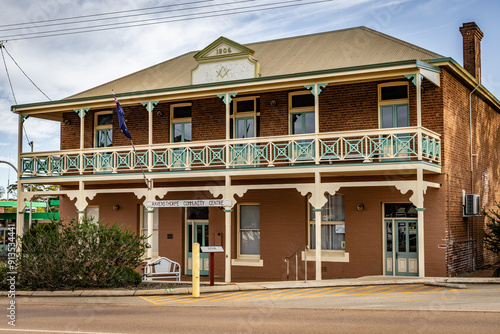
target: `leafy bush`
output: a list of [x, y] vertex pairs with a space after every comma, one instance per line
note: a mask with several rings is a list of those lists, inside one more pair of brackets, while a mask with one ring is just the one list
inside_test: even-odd
[[39, 289], [59, 289], [64, 288], [115, 287], [141, 283], [139, 273], [139, 280], [130, 272], [141, 263], [141, 258], [146, 249], [150, 247], [146, 242], [147, 237], [135, 234], [129, 228], [123, 229], [116, 224], [95, 224], [90, 220], [84, 219], [79, 222], [75, 220], [66, 223], [61, 220], [46, 224], [33, 225], [19, 240], [20, 254], [17, 259], [18, 267], [18, 282], [20, 287], [34, 290]]
[[7, 276], [8, 270], [6, 263], [4, 261], [0, 261], [0, 290], [8, 290], [9, 288], [9, 284], [7, 280]]
[[495, 204], [498, 209], [497, 211], [491, 210], [487, 211], [483, 210], [483, 214], [486, 215], [489, 222], [485, 224], [487, 225], [487, 230], [483, 230], [484, 235], [484, 239], [485, 248], [489, 250], [498, 255], [500, 254], [500, 202]]

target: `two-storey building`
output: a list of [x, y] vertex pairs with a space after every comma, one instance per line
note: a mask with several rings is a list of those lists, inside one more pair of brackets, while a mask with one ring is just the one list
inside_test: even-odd
[[[372, 275], [446, 276], [460, 274], [495, 259], [482, 248], [483, 217], [463, 217], [464, 194], [479, 194], [482, 207], [491, 208], [500, 198], [500, 133], [500, 103], [479, 81], [481, 30], [472, 22], [461, 27], [464, 40], [464, 68], [452, 59], [364, 27], [355, 28], [242, 45], [222, 36], [201, 51], [191, 52], [61, 100], [12, 107], [19, 116], [19, 145], [22, 152], [22, 123], [27, 116], [61, 122], [61, 150], [48, 152], [20, 153], [19, 184], [58, 184], [61, 191], [46, 193], [60, 196], [60, 217], [96, 216], [106, 221], [117, 222], [150, 236], [149, 258], [164, 256], [181, 263], [183, 274], [191, 274], [191, 243], [223, 246], [224, 253], [216, 254], [215, 274], [229, 283], [232, 279], [286, 279], [288, 260], [292, 278], [297, 264], [302, 279], [307, 265], [308, 276], [315, 279]], [[112, 89], [124, 109], [126, 124], [136, 147], [120, 132]], [[18, 212], [34, 193], [22, 192]], [[208, 259], [202, 257], [202, 273], [207, 273]], [[18, 231], [23, 226], [20, 213]]]

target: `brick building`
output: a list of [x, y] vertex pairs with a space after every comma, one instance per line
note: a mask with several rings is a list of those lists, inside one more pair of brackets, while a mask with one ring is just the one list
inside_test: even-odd
[[[20, 184], [59, 184], [60, 191], [46, 193], [60, 196], [60, 217], [91, 216], [122, 224], [151, 237], [147, 258], [164, 256], [181, 263], [183, 274], [191, 273], [191, 245], [194, 240], [204, 245], [222, 245], [225, 252], [216, 255], [215, 274], [228, 282], [234, 279], [285, 279], [288, 257], [291, 272], [295, 272], [295, 253], [301, 279], [307, 264], [309, 278], [357, 277], [371, 275], [455, 276], [497, 259], [483, 249], [482, 234], [486, 218], [475, 215], [474, 206], [492, 208], [495, 201], [500, 201], [500, 102], [479, 82], [481, 30], [472, 22], [460, 28], [464, 41], [464, 66], [446, 57], [364, 27], [243, 45], [222, 36], [202, 50], [186, 54], [62, 100], [13, 107], [21, 125], [27, 115], [61, 122], [61, 151], [20, 153]], [[120, 132], [112, 90], [124, 108], [126, 123], [136, 147]], [[18, 212], [34, 193], [23, 192]], [[202, 258], [202, 273], [207, 274], [208, 259]], [[464, 203], [471, 205], [469, 215], [464, 216]]]

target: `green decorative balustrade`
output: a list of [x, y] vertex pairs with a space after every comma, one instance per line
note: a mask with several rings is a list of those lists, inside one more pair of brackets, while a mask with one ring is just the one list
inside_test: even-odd
[[406, 128], [330, 133], [311, 135], [234, 139], [226, 141], [195, 142], [161, 145], [155, 145], [151, 147], [138, 146], [136, 152], [126, 147], [107, 147], [105, 151], [101, 149], [86, 149], [82, 151], [60, 151], [53, 154], [27, 153], [22, 155], [22, 173], [29, 175], [63, 175], [97, 173], [115, 173], [143, 168], [148, 171], [189, 170], [200, 168], [204, 169], [269, 167], [276, 166], [299, 166], [303, 164], [334, 164], [338, 162], [378, 163], [383, 162], [402, 162], [420, 159], [437, 165], [441, 165], [441, 143], [439, 135], [425, 129], [410, 127]]

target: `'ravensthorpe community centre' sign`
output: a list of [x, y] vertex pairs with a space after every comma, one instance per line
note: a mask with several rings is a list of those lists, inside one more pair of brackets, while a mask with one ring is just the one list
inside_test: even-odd
[[224, 207], [231, 206], [231, 199], [213, 199], [211, 200], [173, 200], [151, 201], [146, 201], [145, 204], [146, 207]]

